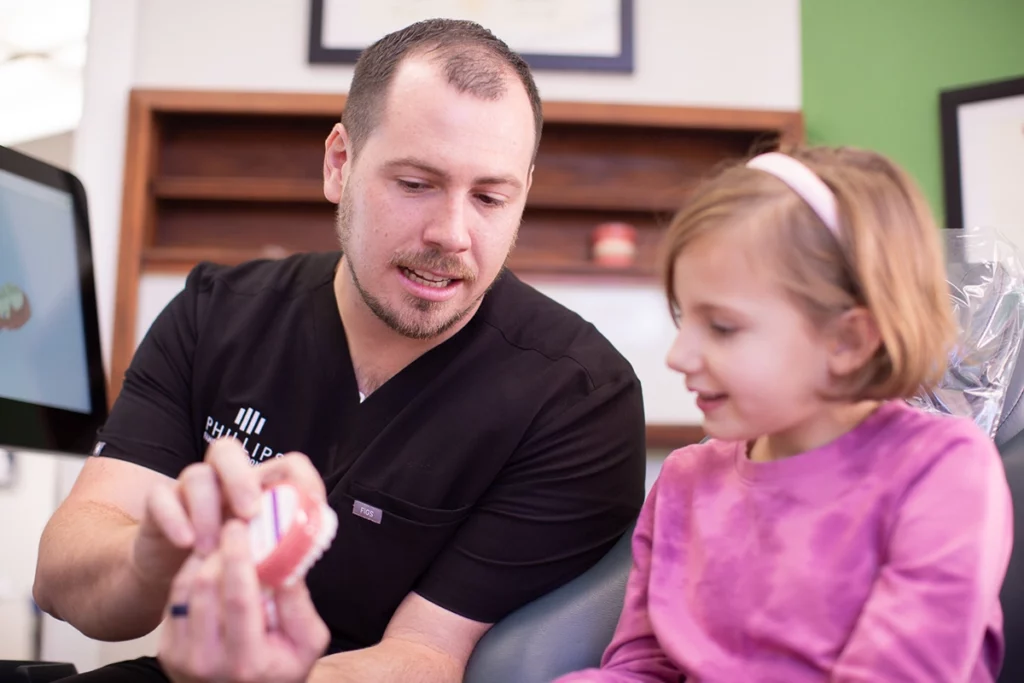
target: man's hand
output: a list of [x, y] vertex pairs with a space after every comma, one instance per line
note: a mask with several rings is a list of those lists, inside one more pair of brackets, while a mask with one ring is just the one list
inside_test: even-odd
[[248, 455], [235, 439], [220, 439], [209, 445], [204, 462], [189, 465], [173, 483], [157, 485], [147, 497], [144, 513], [133, 548], [133, 567], [146, 582], [168, 585], [191, 552], [203, 558], [218, 548], [223, 521], [234, 518], [247, 520], [256, 515], [260, 493], [267, 485], [288, 480], [320, 500], [325, 500], [325, 490], [321, 477], [305, 455], [291, 453], [256, 467], [250, 465]]
[[206, 558], [194, 553], [187, 559], [171, 587], [170, 604], [177, 607], [163, 631], [159, 659], [173, 683], [227, 682], [236, 683], [298, 683], [306, 681], [311, 669], [329, 643], [329, 631], [316, 612], [304, 583], [300, 581], [290, 588], [280, 590], [273, 597], [277, 623], [268, 628], [264, 603], [250, 551], [247, 528], [240, 520], [230, 520], [224, 525], [219, 548]]

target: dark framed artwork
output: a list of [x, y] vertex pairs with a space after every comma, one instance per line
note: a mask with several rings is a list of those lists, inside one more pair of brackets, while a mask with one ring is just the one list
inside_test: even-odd
[[308, 61], [313, 64], [349, 64], [355, 62], [363, 49], [384, 35], [419, 20], [434, 17], [460, 18], [476, 21], [491, 30], [524, 58], [533, 69], [566, 70], [628, 73], [634, 69], [634, 0], [429, 0], [311, 0]]
[[946, 228], [959, 229], [978, 227], [1014, 231], [1024, 227], [1024, 77], [947, 90], [940, 93], [941, 132], [946, 222]]

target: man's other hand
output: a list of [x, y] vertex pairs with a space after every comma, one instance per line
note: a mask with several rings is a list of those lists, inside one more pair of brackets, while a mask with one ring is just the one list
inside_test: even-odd
[[167, 585], [191, 552], [201, 558], [208, 556], [219, 547], [222, 525], [229, 519], [249, 520], [257, 513], [261, 491], [274, 483], [289, 481], [322, 502], [326, 495], [322, 479], [307, 457], [299, 453], [290, 453], [255, 467], [250, 464], [248, 455], [240, 443], [233, 439], [225, 438], [213, 442], [208, 448], [203, 462], [188, 466], [175, 481], [156, 485], [146, 499], [145, 510], [133, 548], [133, 563], [136, 570], [145, 580]]
[[[315, 610], [304, 582], [300, 581], [271, 595], [262, 594], [250, 549], [246, 524], [230, 519], [224, 526], [219, 547], [205, 558], [195, 553], [187, 559], [172, 585], [169, 602], [170, 619], [163, 630], [159, 659], [173, 683], [294, 683], [306, 681], [311, 669], [328, 645], [330, 633]], [[266, 601], [272, 601], [271, 612], [276, 615], [275, 623], [268, 624]]]

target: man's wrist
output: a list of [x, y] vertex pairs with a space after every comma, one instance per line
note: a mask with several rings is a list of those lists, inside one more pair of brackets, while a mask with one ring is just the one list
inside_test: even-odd
[[343, 669], [339, 664], [336, 659], [328, 655], [317, 660], [314, 664], [305, 683], [344, 683], [342, 676]]

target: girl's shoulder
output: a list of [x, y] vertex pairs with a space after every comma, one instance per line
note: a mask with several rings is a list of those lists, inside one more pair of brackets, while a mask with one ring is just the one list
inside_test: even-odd
[[908, 485], [941, 470], [953, 469], [980, 473], [987, 470], [1002, 470], [1000, 456], [993, 440], [972, 420], [968, 418], [934, 413], [901, 403], [892, 409], [890, 418], [871, 442], [870, 454], [866, 449], [862, 455], [871, 462], [876, 473], [898, 485], [902, 483]]
[[915, 452], [938, 454], [950, 449], [976, 453], [986, 457], [998, 454], [993, 440], [970, 418], [934, 413], [901, 402], [893, 407], [893, 415], [882, 437], [894, 446], [898, 445], [902, 451], [909, 448]]

